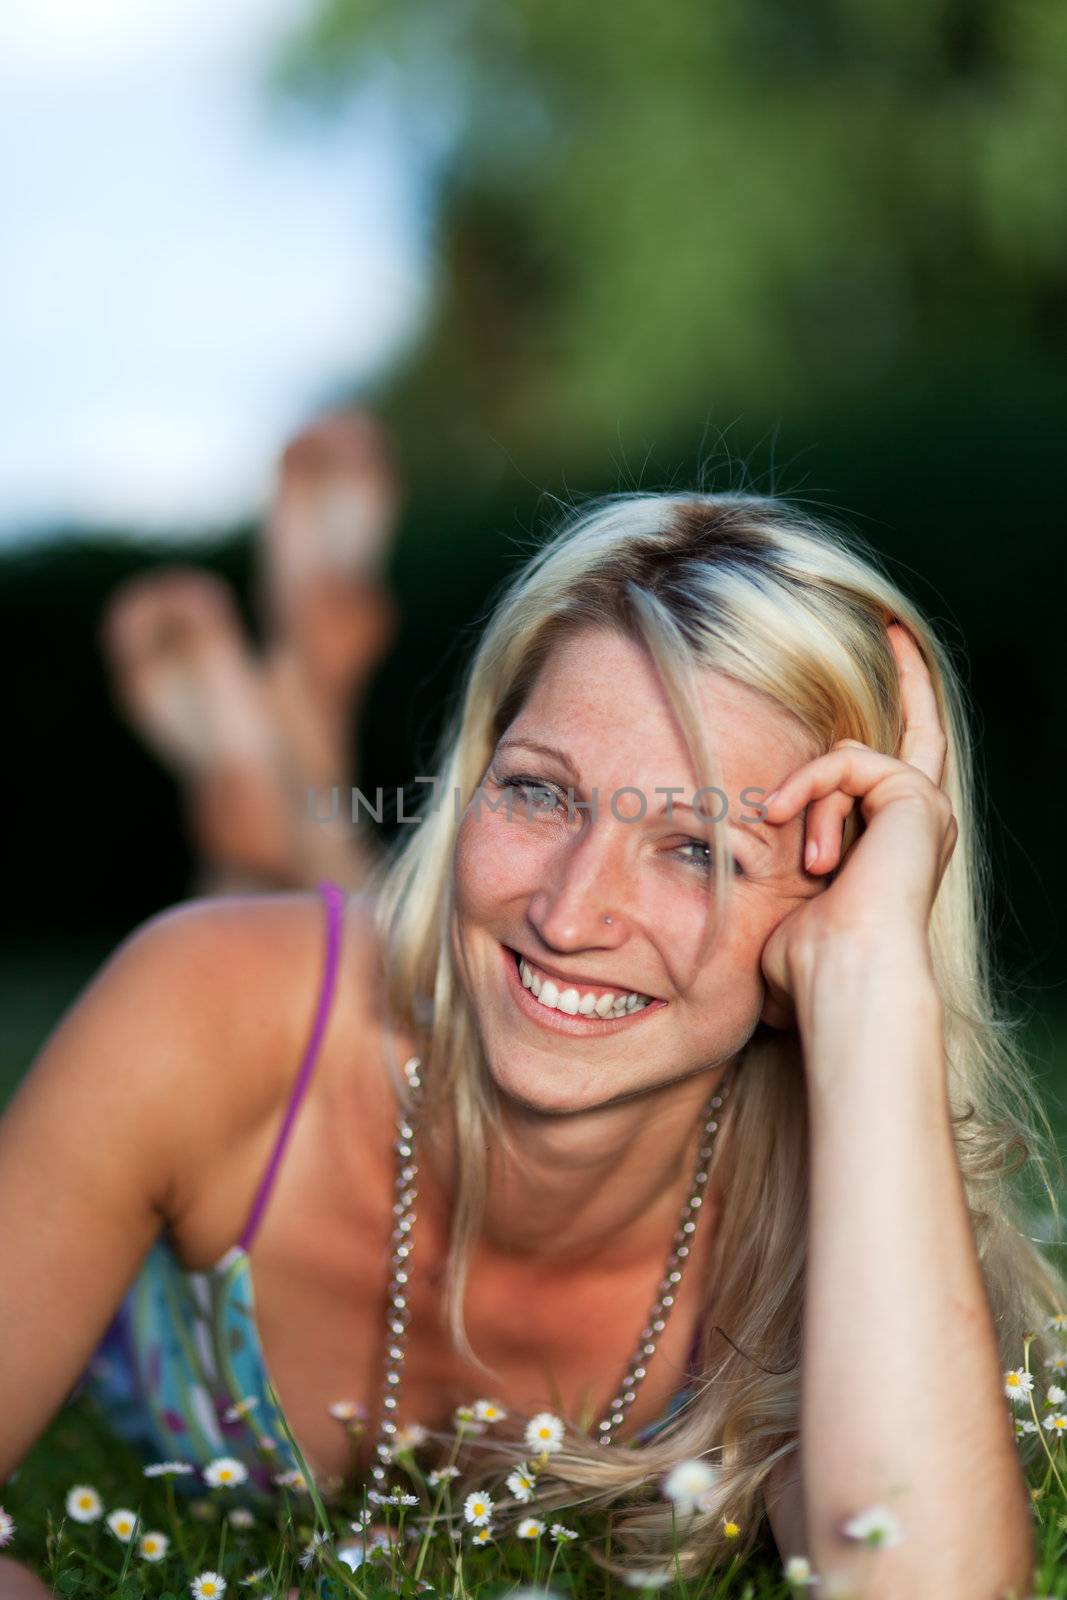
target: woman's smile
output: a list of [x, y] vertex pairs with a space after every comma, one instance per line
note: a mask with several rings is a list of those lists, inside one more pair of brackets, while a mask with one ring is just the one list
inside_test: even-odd
[[[618, 1015], [619, 1002], [612, 999], [610, 1012], [605, 1016], [593, 1009], [590, 1015], [578, 1009], [583, 996], [594, 995], [605, 998], [611, 995], [625, 996], [630, 992], [605, 984], [567, 983], [565, 979], [553, 980], [545, 973], [545, 980], [553, 986], [546, 999], [542, 982], [542, 970], [505, 944], [500, 944], [507, 984], [519, 1009], [533, 1021], [553, 1032], [585, 1036], [615, 1033], [639, 1024], [666, 1007], [667, 1002], [645, 996], [631, 1003], [627, 1000], [620, 1002], [628, 1008]], [[524, 981], [520, 971], [520, 960], [541, 992], [541, 998]], [[569, 1003], [562, 1007], [547, 1003], [553, 994]]]

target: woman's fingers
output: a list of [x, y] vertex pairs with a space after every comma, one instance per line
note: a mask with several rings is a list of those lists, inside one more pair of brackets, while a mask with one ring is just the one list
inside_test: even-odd
[[939, 788], [943, 777], [947, 743], [930, 675], [924, 659], [910, 632], [899, 622], [893, 621], [886, 630], [898, 665], [905, 724], [900, 758], [924, 773]]
[[805, 820], [804, 870], [809, 873], [827, 873], [839, 863], [845, 820], [855, 807], [855, 797], [838, 790], [812, 803]]

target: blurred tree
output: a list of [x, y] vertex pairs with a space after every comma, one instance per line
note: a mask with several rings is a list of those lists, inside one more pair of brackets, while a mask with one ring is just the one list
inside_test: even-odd
[[737, 414], [796, 418], [824, 406], [846, 407], [902, 371], [966, 364], [977, 349], [1062, 353], [1067, 339], [1067, 194], [1057, 157], [1067, 141], [1067, 12], [1052, 0], [938, 0], [919, 8], [878, 0], [658, 0], [657, 5], [479, 0], [321, 0], [277, 65], [275, 84], [316, 108], [335, 106], [383, 66], [413, 138], [429, 146], [451, 127], [438, 176], [438, 295], [424, 339], [389, 383], [385, 405], [426, 467], [470, 484], [497, 476], [508, 454], [541, 479], [604, 461], [622, 439], [629, 450], [651, 437], [690, 441], [705, 420], [721, 427]]

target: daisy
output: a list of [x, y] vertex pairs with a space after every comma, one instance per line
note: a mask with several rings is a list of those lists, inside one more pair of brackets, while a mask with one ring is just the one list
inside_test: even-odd
[[150, 1478], [161, 1476], [174, 1476], [191, 1474], [196, 1470], [192, 1463], [180, 1461], [162, 1461], [146, 1465], [143, 1469], [143, 1476]]
[[474, 1411], [475, 1419], [482, 1422], [493, 1423], [506, 1419], [508, 1412], [500, 1405], [491, 1399], [481, 1399], [475, 1402]]
[[517, 1528], [517, 1536], [521, 1539], [526, 1539], [530, 1540], [538, 1538], [543, 1534], [545, 1527], [544, 1522], [532, 1517], [528, 1517], [521, 1520]]
[[100, 1497], [95, 1488], [87, 1485], [78, 1485], [71, 1488], [66, 1497], [65, 1506], [68, 1515], [79, 1523], [91, 1523], [99, 1519], [103, 1512], [103, 1505]]
[[525, 1428], [525, 1441], [530, 1448], [542, 1454], [554, 1453], [561, 1448], [564, 1431], [564, 1425], [558, 1417], [549, 1412], [542, 1412], [533, 1417]]
[[240, 1580], [241, 1586], [251, 1586], [262, 1582], [267, 1577], [270, 1570], [268, 1566], [264, 1566], [255, 1570], [245, 1578]]
[[478, 1545], [484, 1545], [491, 1541], [492, 1535], [491, 1525], [487, 1524], [477, 1527], [472, 1535], [471, 1543]]
[[1067, 1372], [1067, 1350], [1059, 1350], [1045, 1360], [1045, 1367], [1059, 1373]]
[[258, 1397], [249, 1396], [239, 1400], [228, 1408], [224, 1414], [224, 1420], [232, 1422], [242, 1419], [259, 1404]]
[[482, 1491], [475, 1491], [468, 1495], [464, 1501], [463, 1512], [466, 1521], [476, 1526], [488, 1526], [494, 1507], [494, 1502]]
[[293, 1488], [300, 1492], [307, 1491], [307, 1482], [303, 1473], [298, 1468], [278, 1474], [272, 1475], [274, 1483], [281, 1486]]
[[248, 1476], [247, 1470], [242, 1462], [234, 1458], [222, 1456], [212, 1460], [203, 1470], [202, 1477], [212, 1487], [222, 1487], [235, 1485], [245, 1482]]
[[459, 1468], [450, 1465], [442, 1468], [432, 1470], [428, 1476], [428, 1482], [431, 1487], [437, 1487], [442, 1483], [457, 1478], [459, 1474]]
[[806, 1557], [800, 1555], [789, 1557], [783, 1569], [783, 1574], [786, 1581], [795, 1585], [810, 1585], [815, 1583], [816, 1578]]
[[1045, 1325], [1046, 1331], [1050, 1331], [1067, 1332], [1067, 1313], [1061, 1312], [1048, 1318]]
[[160, 1531], [148, 1531], [142, 1537], [139, 1544], [139, 1553], [146, 1561], [157, 1562], [163, 1560], [166, 1555], [169, 1544], [169, 1537]]
[[310, 1541], [299, 1556], [299, 1563], [302, 1568], [307, 1568], [315, 1558], [319, 1550], [329, 1542], [325, 1535], [320, 1531], [315, 1531]]
[[550, 1535], [557, 1543], [561, 1543], [576, 1540], [578, 1536], [577, 1532], [568, 1528], [560, 1523], [554, 1523], [550, 1530]]
[[365, 1420], [367, 1415], [365, 1407], [351, 1399], [340, 1399], [329, 1404], [328, 1411], [335, 1419], [345, 1422]]
[[1038, 1424], [1030, 1418], [1014, 1418], [1014, 1424], [1015, 1436], [1020, 1437], [1038, 1432]]
[[227, 1517], [231, 1526], [240, 1529], [248, 1529], [255, 1525], [255, 1517], [252, 1511], [246, 1507], [240, 1506], [234, 1508], [228, 1512]]
[[715, 1487], [717, 1474], [712, 1466], [702, 1460], [688, 1460], [679, 1463], [667, 1474], [662, 1483], [661, 1490], [664, 1497], [672, 1501], [680, 1513], [691, 1513], [696, 1509], [698, 1500]]
[[734, 1521], [724, 1520], [723, 1527], [723, 1534], [726, 1539], [735, 1539], [739, 1537], [741, 1532], [741, 1526]]
[[1067, 1432], [1067, 1415], [1061, 1412], [1054, 1412], [1044, 1418], [1042, 1424], [1046, 1430], [1058, 1434]]
[[844, 1523], [840, 1531], [846, 1537], [872, 1546], [887, 1547], [899, 1544], [903, 1538], [903, 1528], [898, 1518], [887, 1508], [877, 1506], [864, 1510]]
[[675, 1575], [672, 1569], [668, 1567], [644, 1570], [635, 1569], [623, 1574], [623, 1581], [628, 1587], [637, 1588], [660, 1588], [673, 1581]]
[[190, 1589], [194, 1600], [216, 1600], [224, 1594], [227, 1587], [226, 1580], [219, 1574], [213, 1571], [207, 1570], [199, 1574], [190, 1584]]
[[1003, 1373], [1004, 1393], [1015, 1403], [1022, 1403], [1031, 1392], [1034, 1386], [1033, 1376], [1024, 1369], [1013, 1369]]
[[1061, 1387], [1057, 1385], [1051, 1385], [1046, 1392], [1046, 1403], [1050, 1403], [1054, 1405], [1061, 1405], [1067, 1398], [1067, 1392]]
[[107, 1524], [115, 1535], [123, 1542], [128, 1542], [140, 1524], [136, 1513], [124, 1508], [113, 1510], [106, 1518]]
[[453, 1422], [457, 1429], [463, 1433], [472, 1434], [480, 1434], [485, 1432], [485, 1425], [477, 1420], [475, 1416], [474, 1408], [470, 1406], [458, 1406], [453, 1413]]
[[520, 1462], [512, 1473], [507, 1476], [506, 1485], [515, 1499], [523, 1503], [530, 1502], [535, 1484], [534, 1474], [527, 1462]]
[[405, 1426], [398, 1427], [393, 1439], [393, 1450], [397, 1453], [415, 1449], [425, 1443], [429, 1436], [427, 1429], [418, 1423], [412, 1423]]
[[0, 1548], [5, 1548], [12, 1542], [16, 1525], [12, 1516], [0, 1505]]

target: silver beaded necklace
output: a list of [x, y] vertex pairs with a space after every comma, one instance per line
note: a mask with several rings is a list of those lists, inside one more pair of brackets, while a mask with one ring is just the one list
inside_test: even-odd
[[[391, 1273], [387, 1296], [385, 1372], [379, 1413], [380, 1421], [372, 1475], [380, 1489], [385, 1486], [392, 1454], [392, 1441], [399, 1430], [396, 1420], [410, 1316], [408, 1301], [409, 1263], [413, 1247], [418, 1166], [414, 1151], [415, 1130], [411, 1114], [399, 1112], [394, 1147], [396, 1166], [394, 1192]], [[716, 1115], [729, 1089], [725, 1084], [709, 1099], [705, 1111], [703, 1135], [690, 1188], [684, 1203], [658, 1292], [621, 1385], [595, 1432], [600, 1444], [609, 1445], [635, 1398], [671, 1312], [689, 1255], [709, 1176], [714, 1137], [719, 1124]], [[420, 1057], [414, 1056], [402, 1068], [416, 1105], [421, 1097]]]

